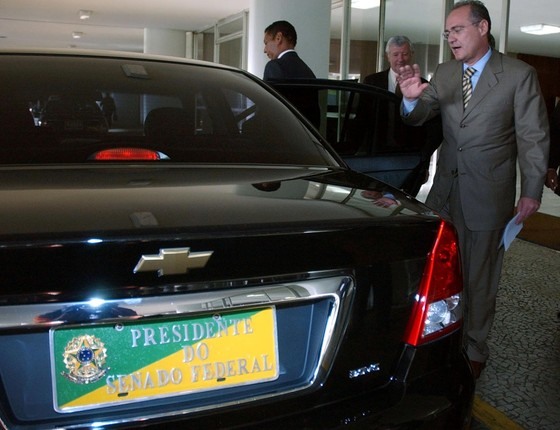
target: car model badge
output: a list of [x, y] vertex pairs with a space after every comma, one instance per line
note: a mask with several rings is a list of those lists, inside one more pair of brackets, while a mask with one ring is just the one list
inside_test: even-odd
[[64, 363], [68, 372], [62, 372], [62, 375], [71, 381], [77, 384], [87, 384], [95, 382], [102, 378], [106, 373], [108, 368], [104, 367], [106, 362], [107, 354], [104, 344], [99, 338], [86, 334], [81, 336], [75, 337], [69, 341], [65, 348], [63, 355]]
[[147, 255], [142, 255], [133, 271], [133, 273], [151, 271], [157, 271], [159, 276], [189, 273], [187, 272], [191, 269], [204, 268], [214, 251], [191, 252], [189, 248], [168, 248], [164, 249], [160, 249], [159, 254]]

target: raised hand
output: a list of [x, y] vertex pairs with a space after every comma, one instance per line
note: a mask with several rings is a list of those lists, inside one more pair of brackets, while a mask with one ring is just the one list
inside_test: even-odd
[[415, 64], [411, 66], [407, 65], [399, 68], [399, 75], [397, 76], [397, 80], [404, 98], [408, 100], [414, 100], [418, 98], [429, 84], [427, 83], [423, 83], [421, 77], [419, 65]]

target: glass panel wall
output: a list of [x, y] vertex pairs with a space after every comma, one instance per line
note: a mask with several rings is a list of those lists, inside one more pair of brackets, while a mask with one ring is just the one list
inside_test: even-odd
[[233, 67], [242, 68], [242, 38], [234, 38], [220, 43], [219, 48], [219, 63]]
[[221, 64], [242, 68], [246, 65], [246, 53], [244, 48], [246, 20], [246, 12], [227, 18], [219, 22], [216, 26], [216, 56], [215, 61]]
[[[502, 13], [504, 0], [484, 0], [484, 3], [490, 15], [492, 27], [491, 29], [491, 33], [494, 37], [495, 41], [495, 49], [505, 53], [507, 39], [504, 29], [504, 20], [502, 20]], [[503, 14], [508, 13], [504, 9]]]
[[[411, 39], [415, 48], [415, 60], [421, 67], [426, 78], [430, 77], [440, 60], [441, 33], [443, 29], [444, 0], [385, 0], [385, 20], [383, 20], [381, 1], [370, 1], [366, 8], [358, 8], [356, 0], [332, 0], [330, 61], [329, 68], [329, 77], [334, 79], [347, 78], [362, 81], [365, 76], [389, 68], [384, 53], [386, 42], [393, 35], [405, 35]], [[348, 22], [349, 52], [341, 51], [341, 45], [345, 44], [344, 24]], [[378, 43], [380, 21], [384, 23], [384, 40]], [[350, 3], [351, 8], [345, 8], [346, 2]], [[378, 58], [383, 60], [378, 65]], [[346, 59], [347, 65], [343, 64]]]
[[243, 12], [239, 14], [220, 21], [215, 25], [205, 30], [194, 35], [195, 49], [196, 56], [195, 58], [240, 68], [246, 68], [247, 57], [246, 42], [247, 12]]
[[[443, 4], [442, 0], [424, 0], [420, 2], [416, 0], [386, 0], [384, 40], [381, 49], [385, 50], [385, 46], [390, 37], [398, 35], [406, 36], [412, 41], [414, 48], [414, 54], [413, 61], [420, 65], [424, 77], [429, 80], [440, 61], [439, 57], [442, 31]], [[383, 55], [383, 67], [379, 70], [386, 70], [389, 66], [386, 57]]]
[[[507, 49], [508, 55], [512, 55], [534, 67], [537, 71], [541, 88], [549, 114], [550, 114], [560, 99], [560, 33], [539, 35], [524, 33], [520, 30], [522, 26], [536, 25], [544, 23], [560, 25], [560, 22], [553, 22], [543, 17], [542, 10], [550, 11], [546, 4], [541, 4], [541, 0], [531, 8], [527, 8], [525, 0], [510, 0], [510, 4]], [[556, 49], [550, 49], [551, 41], [556, 41]], [[493, 21], [492, 33], [496, 35]], [[558, 2], [553, 6], [558, 8]], [[499, 0], [491, 0], [494, 2]]]
[[340, 79], [341, 75], [341, 51], [342, 25], [344, 18], [344, 9], [341, 0], [332, 0], [332, 2], [330, 36], [329, 63], [329, 73], [328, 77], [331, 79]]
[[[333, 79], [349, 79], [361, 81], [363, 77], [376, 71], [377, 43], [377, 38], [379, 26], [379, 2], [371, 2], [372, 5], [376, 4], [378, 6], [361, 9], [354, 7], [346, 9], [344, 5], [344, 0], [332, 0], [331, 27], [331, 35], [329, 77]], [[349, 52], [345, 52], [341, 61], [341, 49], [342, 43], [349, 48]], [[346, 17], [345, 10], [349, 10], [350, 17]], [[345, 37], [349, 37], [349, 43], [345, 43]], [[343, 64], [346, 56], [347, 65]], [[344, 34], [345, 27], [349, 31]]]
[[[424, 77], [430, 79], [437, 64], [452, 57], [447, 45], [441, 37], [444, 25], [446, 3], [454, 4], [448, 0], [371, 0], [367, 2], [354, 0], [331, 0], [332, 9], [329, 77], [335, 79], [354, 79], [363, 81], [364, 76], [389, 68], [384, 52], [387, 40], [393, 35], [405, 35], [412, 40], [415, 50], [415, 60], [421, 67]], [[506, 20], [501, 17], [507, 12], [504, 0], [486, 0], [485, 3], [492, 17], [492, 32], [496, 40], [496, 47], [505, 46], [507, 41], [503, 31]], [[383, 39], [378, 46], [379, 26], [382, 21]], [[349, 41], [345, 42], [345, 23], [347, 27]], [[358, 3], [370, 3], [363, 8], [358, 8]], [[378, 65], [378, 58], [382, 61]]]
[[379, 34], [379, 15], [380, 9], [378, 6], [372, 8], [362, 9], [354, 7], [351, 8], [349, 72], [349, 78], [355, 78], [361, 81], [368, 74], [375, 73], [377, 66], [378, 32]]

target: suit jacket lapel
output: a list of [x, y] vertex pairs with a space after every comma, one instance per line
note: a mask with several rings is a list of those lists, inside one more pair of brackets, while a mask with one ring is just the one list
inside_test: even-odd
[[464, 115], [463, 111], [462, 82], [462, 76], [463, 72], [462, 67], [462, 63], [456, 60], [456, 66], [454, 71], [450, 75], [447, 83], [451, 88], [453, 95], [453, 105], [456, 109], [458, 118], [460, 118]]
[[[464, 112], [463, 117], [465, 117], [476, 108], [476, 106], [482, 102], [492, 91], [493, 87], [499, 83], [497, 75], [503, 71], [503, 67], [500, 54], [494, 50], [478, 81], [468, 105]], [[461, 95], [461, 101], [462, 99], [462, 93]]]

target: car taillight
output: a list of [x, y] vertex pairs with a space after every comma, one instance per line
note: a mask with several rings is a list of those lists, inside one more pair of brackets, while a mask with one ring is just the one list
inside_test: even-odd
[[463, 284], [459, 250], [456, 233], [452, 225], [442, 221], [432, 250], [428, 257], [409, 323], [405, 335], [404, 341], [410, 345], [417, 346], [430, 341], [459, 328], [462, 323], [462, 296]]
[[159, 152], [143, 148], [112, 148], [99, 151], [92, 155], [90, 159], [98, 161], [149, 161], [162, 159], [161, 155]]

